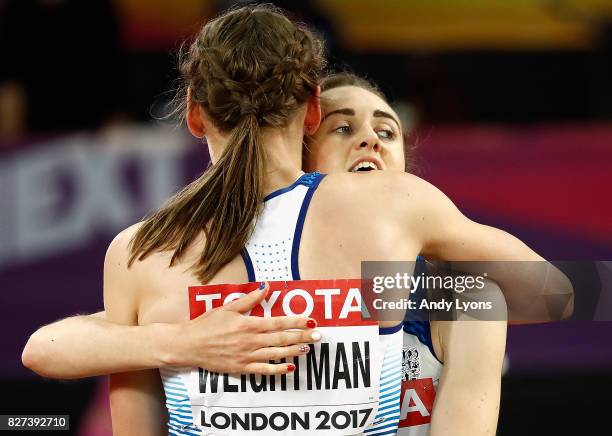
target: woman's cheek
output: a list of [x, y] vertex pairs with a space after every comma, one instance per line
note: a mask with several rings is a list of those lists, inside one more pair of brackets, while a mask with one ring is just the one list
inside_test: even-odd
[[394, 160], [394, 164], [392, 169], [398, 171], [405, 171], [405, 161], [403, 157], [404, 156], [401, 156]]
[[401, 171], [405, 171], [405, 157], [403, 149], [400, 150], [393, 150], [389, 157], [389, 161], [385, 163], [387, 163], [387, 169], [392, 170]]
[[326, 157], [326, 156], [322, 154], [320, 155], [319, 155], [317, 160], [316, 163], [316, 167], [314, 168], [313, 169], [323, 173], [328, 173], [330, 172], [330, 168], [329, 161]]
[[311, 164], [314, 168], [311, 170], [318, 170], [318, 166], [324, 157], [325, 152], [326, 148], [326, 144], [319, 141], [310, 148], [309, 157]]

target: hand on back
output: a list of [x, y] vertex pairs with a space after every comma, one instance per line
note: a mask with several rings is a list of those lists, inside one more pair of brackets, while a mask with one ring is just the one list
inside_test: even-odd
[[[309, 348], [308, 344], [320, 340], [320, 334], [313, 330], [317, 325], [313, 319], [305, 317], [289, 316], [266, 318], [244, 315], [262, 301], [268, 293], [270, 285], [266, 284], [264, 289], [256, 290], [239, 299], [180, 325], [175, 348], [172, 353], [171, 361], [173, 366], [195, 366], [204, 368], [210, 371], [224, 373], [285, 374], [292, 371], [292, 357], [308, 353]], [[277, 361], [284, 358], [286, 363], [268, 363], [272, 360]]]

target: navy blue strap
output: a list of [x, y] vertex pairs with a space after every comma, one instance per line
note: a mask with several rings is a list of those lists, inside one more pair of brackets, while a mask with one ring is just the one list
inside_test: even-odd
[[248, 252], [246, 248], [243, 248], [240, 253], [245, 265], [247, 272], [248, 278], [248, 282], [253, 282], [256, 280], [255, 275], [253, 264], [251, 260]]
[[400, 323], [395, 326], [389, 327], [379, 327], [379, 335], [389, 335], [397, 332], [401, 330], [402, 328], [402, 323]]
[[293, 241], [291, 257], [291, 262], [292, 276], [293, 280], [300, 280], [299, 266], [298, 263], [300, 242], [304, 223], [308, 208], [313, 195], [315, 191], [325, 175], [318, 172], [314, 172], [312, 173], [308, 173], [301, 177], [301, 184], [308, 186], [308, 190], [304, 198], [297, 220]]
[[284, 188], [279, 189], [271, 193], [264, 197], [263, 201], [265, 202], [279, 195], [283, 194], [292, 190], [298, 185], [311, 186], [315, 178], [321, 174], [317, 172], [313, 172], [311, 173], [307, 173], [303, 174], [295, 181], [290, 185]]
[[417, 337], [419, 341], [428, 347], [432, 355], [441, 363], [436, 354], [433, 347], [431, 335], [431, 327], [429, 321], [404, 321], [403, 328], [406, 333], [411, 334]]

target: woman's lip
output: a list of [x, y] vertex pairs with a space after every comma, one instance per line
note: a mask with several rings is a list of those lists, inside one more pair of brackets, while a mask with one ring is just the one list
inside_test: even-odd
[[355, 172], [353, 171], [360, 163], [364, 162], [368, 162], [373, 164], [376, 166], [376, 170], [382, 170], [382, 162], [379, 160], [375, 158], [369, 157], [363, 157], [365, 158], [361, 158], [356, 161], [349, 167], [348, 172]]

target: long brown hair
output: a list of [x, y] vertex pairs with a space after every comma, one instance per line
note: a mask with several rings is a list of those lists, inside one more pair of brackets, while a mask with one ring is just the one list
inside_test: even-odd
[[217, 128], [230, 134], [228, 142], [218, 161], [171, 199], [159, 210], [146, 219], [132, 239], [129, 264], [145, 258], [153, 252], [173, 250], [170, 267], [180, 258], [203, 230], [207, 243], [193, 268], [201, 282], [207, 282], [227, 263], [239, 254], [251, 235], [255, 222], [261, 210], [264, 178], [265, 149], [261, 143], [261, 128], [265, 126], [280, 128], [285, 127], [298, 109], [315, 93], [325, 64], [322, 41], [305, 28], [292, 22], [278, 9], [268, 5], [241, 7], [220, 16], [206, 24], [190, 47], [179, 57], [179, 67], [184, 84], [176, 100], [186, 103], [186, 90], [190, 89], [192, 104], [199, 104]]

